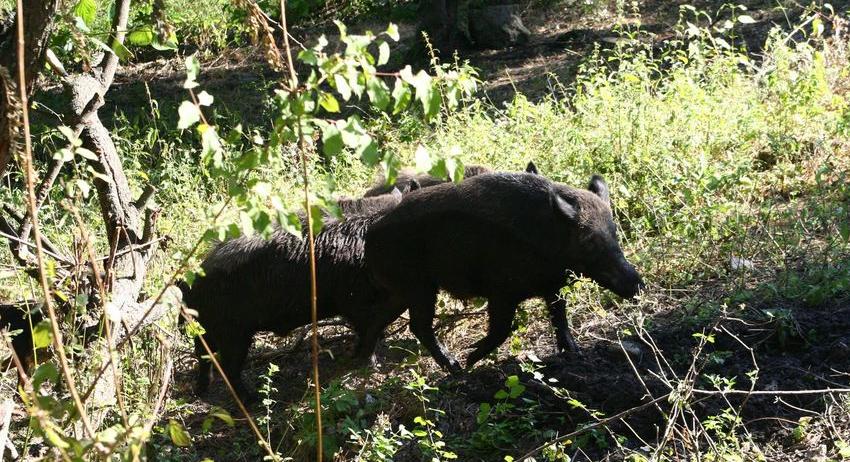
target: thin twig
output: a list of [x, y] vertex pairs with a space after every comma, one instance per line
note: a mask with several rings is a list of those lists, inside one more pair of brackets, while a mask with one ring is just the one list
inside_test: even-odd
[[833, 388], [819, 389], [797, 390], [776, 390], [772, 391], [768, 390], [756, 390], [752, 391], [746, 390], [737, 390], [733, 389], [729, 390], [707, 390], [694, 388], [691, 391], [696, 394], [709, 395], [726, 395], [730, 394], [739, 395], [744, 395], [748, 394], [757, 395], [765, 395], [769, 396], [778, 395], [807, 395], [818, 394], [841, 393], [850, 393], [850, 388]]
[[[321, 392], [318, 362], [319, 350], [318, 337], [317, 292], [315, 246], [312, 224], [312, 216], [310, 208], [309, 181], [306, 153], [306, 145], [300, 117], [296, 122], [298, 131], [298, 146], [301, 157], [304, 197], [304, 203], [307, 227], [310, 268], [310, 291], [312, 340], [311, 345], [312, 373], [315, 391], [316, 435], [316, 461], [322, 462], [323, 456], [323, 432], [321, 414]], [[287, 26], [285, 6], [286, 0], [280, 0], [281, 24], [290, 75], [290, 89], [294, 90], [298, 87], [298, 82], [294, 67], [289, 41], [289, 35]]]
[[[35, 248], [36, 244], [19, 238], [10, 234], [0, 231], [0, 237], [17, 242], [22, 245], [29, 246], [27, 247]], [[49, 256], [60, 262], [70, 266], [74, 264], [62, 256], [50, 251], [46, 249], [43, 249], [44, 253]]]
[[619, 413], [586, 426], [567, 434], [558, 437], [548, 442], [533, 449], [524, 455], [514, 460], [524, 461], [551, 445], [571, 438], [587, 431], [623, 418], [669, 398], [672, 393], [668, 393], [643, 404], [626, 410]]
[[71, 213], [75, 220], [85, 247], [88, 253], [91, 268], [100, 296], [100, 302], [103, 313], [103, 319], [107, 341], [107, 345], [115, 387], [116, 397], [121, 415], [125, 428], [130, 428], [121, 388], [122, 388], [121, 374], [118, 368], [116, 358], [117, 358], [112, 331], [112, 322], [109, 318], [106, 306], [107, 295], [98, 264], [88, 231], [83, 222], [81, 217], [76, 209], [70, 206], [65, 209]]
[[145, 433], [149, 434], [153, 426], [158, 420], [169, 388], [173, 366], [173, 361], [170, 354], [170, 345], [168, 341], [161, 337], [158, 333], [156, 337], [165, 351], [165, 359], [166, 363], [161, 376], [161, 381], [160, 388], [156, 402], [154, 406], [150, 417], [145, 425]]

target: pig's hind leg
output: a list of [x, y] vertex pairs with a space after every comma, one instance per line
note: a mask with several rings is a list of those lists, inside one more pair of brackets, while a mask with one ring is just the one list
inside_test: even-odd
[[[197, 396], [204, 396], [208, 390], [210, 379], [211, 363], [203, 346], [199, 337], [195, 337], [194, 342], [195, 355], [198, 361], [198, 369], [196, 375], [196, 379], [194, 391]], [[215, 352], [215, 347], [210, 336], [205, 336], [208, 345], [213, 352]]]
[[366, 310], [360, 311], [356, 319], [349, 319], [358, 337], [358, 342], [354, 352], [354, 359], [359, 362], [366, 362], [373, 367], [377, 365], [377, 359], [375, 353], [378, 342], [383, 338], [385, 329], [403, 313], [404, 309], [403, 305], [396, 302], [379, 303]]
[[452, 373], [456, 373], [462, 371], [460, 364], [446, 349], [436, 337], [433, 326], [433, 322], [435, 315], [435, 306], [437, 299], [437, 288], [430, 290], [423, 290], [417, 295], [410, 298], [410, 329], [420, 342], [430, 353], [439, 366]]
[[475, 350], [467, 357], [467, 368], [471, 368], [477, 362], [499, 347], [510, 335], [513, 329], [513, 321], [517, 308], [518, 302], [500, 298], [490, 298], [487, 305], [488, 317], [488, 332], [485, 337], [473, 344]]
[[249, 402], [254, 400], [258, 397], [248, 390], [241, 378], [241, 372], [253, 339], [253, 335], [247, 335], [243, 333], [234, 333], [229, 336], [226, 341], [219, 345], [219, 351], [220, 365], [234, 389], [241, 400]]

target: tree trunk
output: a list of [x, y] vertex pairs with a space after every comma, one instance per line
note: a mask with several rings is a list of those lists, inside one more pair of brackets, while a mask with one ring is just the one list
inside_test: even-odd
[[[18, 74], [17, 37], [17, 22], [14, 15], [0, 22], [0, 72], [0, 177], [5, 172], [12, 155], [12, 147], [20, 126], [19, 120], [17, 75]], [[24, 19], [25, 61], [25, 80], [28, 96], [32, 95], [34, 84], [43, 65], [46, 52], [59, 6], [59, 0], [23, 0], [25, 15]]]

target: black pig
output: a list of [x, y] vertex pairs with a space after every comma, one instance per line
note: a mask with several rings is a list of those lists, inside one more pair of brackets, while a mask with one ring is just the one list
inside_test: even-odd
[[[310, 287], [308, 242], [277, 229], [268, 240], [259, 236], [241, 237], [223, 242], [213, 249], [202, 264], [205, 276], [198, 278], [190, 288], [184, 282], [180, 285], [186, 305], [198, 312], [198, 319], [206, 331], [204, 336], [213, 352], [217, 352], [223, 369], [242, 398], [252, 398], [241, 379], [240, 374], [255, 332], [270, 331], [283, 336], [295, 328], [310, 323]], [[350, 324], [360, 339], [354, 353], [357, 359], [370, 359], [385, 327], [403, 312], [405, 308], [387, 305], [384, 294], [374, 287], [365, 268], [363, 250], [366, 230], [383, 212], [399, 203], [401, 194], [391, 194], [365, 199], [359, 204], [342, 205], [350, 216], [343, 221], [329, 220], [315, 238], [317, 273], [317, 305], [319, 319], [342, 315]], [[194, 349], [200, 365], [196, 379], [196, 393], [203, 394], [208, 388], [211, 363], [202, 357], [207, 354], [197, 338]], [[375, 312], [381, 312], [381, 318], [376, 320]]]
[[587, 191], [574, 189], [528, 173], [522, 174], [488, 174], [476, 176], [457, 184], [447, 183], [407, 194], [399, 205], [371, 226], [366, 236], [366, 260], [376, 284], [389, 292], [391, 298], [410, 309], [410, 329], [441, 366], [454, 372], [461, 367], [436, 338], [432, 327], [438, 290], [442, 289], [459, 298], [484, 297], [488, 299], [489, 328], [486, 336], [472, 346], [476, 349], [468, 357], [467, 366], [471, 366], [499, 346], [510, 334], [517, 304], [534, 296], [546, 299], [560, 350], [576, 349], [565, 316], [565, 302], [557, 295], [572, 273], [584, 275], [623, 297], [634, 297], [643, 286], [640, 275], [625, 258], [618, 244], [606, 183], [599, 177], [593, 176]]

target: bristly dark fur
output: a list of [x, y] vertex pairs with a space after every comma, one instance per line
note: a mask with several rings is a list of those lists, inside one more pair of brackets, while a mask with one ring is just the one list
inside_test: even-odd
[[[417, 174], [410, 170], [403, 170], [398, 175], [393, 185], [388, 185], [382, 181], [369, 189], [365, 192], [364, 197], [370, 197], [377, 196], [389, 193], [395, 186], [403, 195], [419, 188], [410, 186], [415, 182], [420, 188], [426, 188], [451, 181], [447, 178], [437, 178], [427, 174]], [[491, 169], [487, 167], [478, 165], [470, 165], [464, 167], [464, 179], [469, 178], [486, 173], [492, 173]]]
[[453, 371], [461, 368], [435, 337], [432, 325], [438, 289], [443, 289], [460, 298], [483, 297], [488, 298], [489, 331], [466, 361], [469, 367], [496, 348], [510, 335], [513, 317], [518, 303], [528, 298], [543, 297], [547, 300], [559, 347], [564, 350], [576, 348], [567, 327], [564, 301], [558, 298], [559, 290], [567, 284], [570, 271], [585, 275], [623, 296], [634, 296], [643, 284], [637, 271], [626, 261], [618, 244], [609, 203], [602, 196], [607, 197], [607, 188], [600, 178], [594, 178], [589, 191], [570, 188], [537, 175], [526, 174], [482, 174], [456, 184], [447, 183], [407, 194], [400, 204], [371, 227], [366, 236], [366, 259], [377, 285], [387, 290], [394, 301], [410, 309], [412, 331], [441, 366]]
[[[183, 286], [185, 304], [198, 312], [199, 321], [206, 331], [205, 338], [212, 350], [216, 352], [228, 377], [242, 395], [247, 397], [247, 391], [239, 376], [254, 334], [261, 331], [270, 331], [283, 336], [295, 328], [310, 323], [308, 241], [277, 229], [268, 241], [259, 236], [242, 237], [223, 242], [213, 249], [202, 264], [205, 276], [198, 278], [190, 289]], [[403, 308], [387, 306], [382, 292], [373, 286], [365, 267], [363, 252], [366, 231], [382, 212], [396, 205], [400, 196], [389, 195], [375, 198], [354, 208], [367, 214], [351, 215], [343, 221], [329, 220], [315, 239], [319, 319], [341, 315], [349, 322], [360, 339], [354, 355], [361, 359], [369, 359], [386, 325], [376, 322], [375, 311], [381, 311], [381, 318], [390, 323], [403, 312]], [[201, 357], [205, 354], [200, 342], [196, 339], [196, 354], [200, 362], [196, 390], [203, 394], [209, 385], [210, 363]]]
[[[370, 215], [384, 211], [398, 205], [403, 197], [401, 191], [394, 186], [391, 191], [386, 194], [375, 196], [356, 199], [348, 198], [340, 198], [337, 203], [340, 211], [344, 217], [363, 215]], [[415, 190], [420, 188], [419, 183], [415, 179], [406, 186], [411, 190]]]

